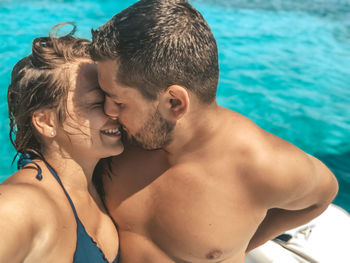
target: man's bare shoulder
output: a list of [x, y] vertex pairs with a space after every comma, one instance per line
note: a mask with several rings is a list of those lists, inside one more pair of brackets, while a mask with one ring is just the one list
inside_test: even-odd
[[248, 118], [236, 112], [227, 109], [223, 109], [222, 113], [223, 116], [221, 120], [222, 124], [222, 136], [218, 136], [221, 140], [225, 140], [226, 146], [234, 151], [235, 153], [240, 155], [236, 157], [244, 157], [243, 161], [248, 160], [250, 165], [251, 165], [260, 158], [260, 156], [267, 153], [268, 148], [272, 148], [274, 144], [279, 144], [284, 142], [279, 138], [269, 133], [261, 128], [256, 124]]
[[248, 118], [236, 112], [226, 109], [225, 114], [223, 129], [225, 133], [225, 138], [227, 142], [227, 146], [238, 153], [243, 157], [242, 161], [246, 161], [249, 167], [254, 167], [254, 165], [261, 165], [268, 164], [270, 160], [275, 158], [275, 153], [301, 152], [294, 146], [288, 142], [264, 130]]
[[233, 130], [229, 146], [233, 148], [232, 153], [238, 156], [239, 162], [239, 169], [248, 187], [260, 201], [265, 202], [272, 205], [279, 200], [283, 202], [284, 198], [288, 203], [288, 197], [292, 198], [301, 197], [310, 190], [314, 179], [314, 159], [294, 145], [264, 130], [247, 118], [235, 112], [231, 112], [231, 122], [228, 122]]

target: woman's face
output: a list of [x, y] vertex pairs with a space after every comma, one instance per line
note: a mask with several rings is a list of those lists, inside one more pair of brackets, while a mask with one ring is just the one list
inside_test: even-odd
[[61, 130], [57, 132], [58, 139], [61, 138], [66, 145], [65, 149], [69, 150], [70, 154], [76, 154], [82, 157], [87, 157], [102, 158], [114, 155], [120, 154], [124, 148], [121, 141], [120, 124], [115, 120], [111, 119], [103, 112], [104, 96], [99, 87], [97, 76], [97, 66], [91, 60], [83, 60], [77, 65], [72, 66], [70, 79], [71, 86], [68, 92], [67, 105], [67, 115], [62, 124]]

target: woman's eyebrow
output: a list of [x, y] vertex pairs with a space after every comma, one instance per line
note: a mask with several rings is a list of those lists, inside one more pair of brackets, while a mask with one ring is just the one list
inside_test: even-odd
[[98, 90], [96, 91], [100, 91], [103, 92], [101, 88], [97, 85], [95, 86], [89, 86], [89, 89], [88, 87], [86, 92], [92, 92]]
[[118, 96], [115, 94], [111, 94], [99, 88], [105, 96], [115, 99], [118, 99]]
[[86, 94], [85, 95], [85, 96], [90, 97], [94, 97], [99, 95], [100, 96], [104, 96], [104, 94], [102, 90], [97, 86], [96, 87], [90, 88], [83, 93], [82, 95]]

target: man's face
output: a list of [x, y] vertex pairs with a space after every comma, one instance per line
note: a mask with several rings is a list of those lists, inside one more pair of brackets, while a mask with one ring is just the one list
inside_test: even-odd
[[114, 119], [118, 119], [122, 126], [124, 133], [124, 139], [126, 139], [133, 144], [148, 150], [153, 150], [165, 147], [171, 142], [171, 132], [176, 124], [164, 118], [158, 110], [159, 104], [158, 100], [151, 101], [146, 99], [138, 90], [118, 83], [116, 78], [117, 74], [117, 65], [116, 61], [110, 60], [106, 61], [98, 62], [98, 78], [100, 86], [105, 95], [105, 100], [104, 107], [105, 113]]

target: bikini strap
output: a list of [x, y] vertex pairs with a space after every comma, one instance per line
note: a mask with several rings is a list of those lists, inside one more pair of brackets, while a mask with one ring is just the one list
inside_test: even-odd
[[[36, 176], [37, 180], [42, 180], [42, 170], [40, 166], [35, 162], [32, 160], [33, 156], [28, 153], [26, 153], [21, 155], [17, 163], [17, 168], [20, 169], [26, 169], [25, 165], [30, 164], [32, 164], [36, 166], [38, 172]], [[44, 160], [43, 160], [46, 166], [54, 177], [58, 182], [63, 190], [70, 204], [77, 222], [79, 222], [80, 221], [77, 214], [75, 207], [71, 199], [63, 185], [59, 177], [54, 169]]]
[[17, 168], [18, 170], [23, 169], [27, 169], [24, 167], [28, 164], [32, 164], [35, 165], [37, 169], [37, 173], [36, 177], [38, 180], [42, 180], [42, 170], [40, 166], [32, 160], [32, 156], [28, 153], [24, 153], [26, 154], [21, 154], [21, 155], [17, 163]]
[[63, 190], [70, 204], [72, 209], [77, 222], [80, 222], [79, 218], [76, 211], [75, 207], [68, 193], [63, 185], [63, 184], [56, 172], [45, 160], [44, 162], [45, 164], [51, 173], [58, 182]]

